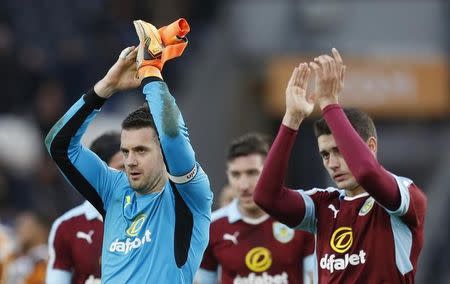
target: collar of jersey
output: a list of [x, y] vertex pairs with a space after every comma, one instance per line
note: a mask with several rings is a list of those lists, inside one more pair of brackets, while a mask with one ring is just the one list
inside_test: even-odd
[[263, 216], [256, 218], [243, 217], [239, 210], [238, 205], [238, 199], [234, 199], [228, 206], [228, 219], [230, 224], [238, 221], [241, 220], [249, 224], [256, 225], [261, 223], [265, 221], [270, 217], [268, 214], [264, 214]]
[[345, 196], [343, 199], [347, 201], [351, 201], [356, 199], [364, 197], [369, 196], [369, 193], [365, 192], [359, 194], [358, 195], [352, 196]]
[[84, 203], [85, 212], [84, 213], [87, 220], [93, 220], [97, 218], [102, 221], [103, 221], [103, 219], [101, 215], [90, 202], [86, 201]]

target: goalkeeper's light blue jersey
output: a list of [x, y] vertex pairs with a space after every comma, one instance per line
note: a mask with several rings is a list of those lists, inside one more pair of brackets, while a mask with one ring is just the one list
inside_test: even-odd
[[102, 283], [191, 283], [199, 265], [208, 242], [212, 196], [207, 176], [196, 161], [194, 152], [189, 141], [187, 129], [175, 101], [164, 82], [154, 78], [147, 78], [142, 83], [144, 95], [149, 104], [154, 119], [170, 179], [161, 192], [138, 196], [132, 189], [124, 172], [111, 169], [92, 152], [81, 144], [80, 140], [89, 124], [98, 112], [105, 100], [99, 97], [92, 91], [78, 100], [51, 130], [46, 139], [46, 145], [51, 155], [68, 181], [104, 215], [104, 236], [102, 252]]

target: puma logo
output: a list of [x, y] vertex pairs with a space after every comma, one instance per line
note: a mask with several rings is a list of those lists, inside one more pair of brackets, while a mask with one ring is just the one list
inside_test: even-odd
[[92, 238], [92, 236], [94, 232], [93, 230], [90, 230], [89, 233], [87, 233], [80, 231], [77, 232], [76, 237], [80, 239], [84, 239], [90, 244], [92, 244], [93, 243]]
[[334, 214], [334, 217], [335, 219], [338, 213], [340, 211], [336, 209], [333, 204], [331, 204], [327, 207], [332, 210]]
[[232, 234], [225, 233], [223, 236], [223, 240], [228, 240], [232, 242], [233, 242], [233, 244], [237, 245], [238, 243], [237, 236], [238, 238], [239, 232], [237, 231], [235, 232], [231, 235]]
[[124, 209], [129, 205], [131, 205], [131, 196], [127, 195], [126, 197], [125, 195], [125, 202]]

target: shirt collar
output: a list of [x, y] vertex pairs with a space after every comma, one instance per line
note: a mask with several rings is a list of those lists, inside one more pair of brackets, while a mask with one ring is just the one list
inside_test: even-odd
[[93, 220], [97, 218], [102, 221], [103, 221], [103, 219], [101, 215], [90, 202], [86, 201], [83, 204], [85, 210], [84, 211], [85, 215], [87, 220]]
[[238, 199], [235, 199], [229, 204], [228, 209], [228, 219], [230, 224], [234, 223], [240, 220], [244, 221], [244, 222], [249, 224], [256, 225], [261, 223], [268, 219], [270, 216], [267, 214], [262, 215], [261, 217], [255, 218], [251, 218], [243, 216], [242, 215], [239, 210], [238, 205]]
[[228, 210], [228, 217], [229, 223], [234, 223], [242, 219], [242, 216], [238, 208], [238, 199], [234, 199], [229, 205]]
[[370, 195], [368, 194], [370, 193], [364, 192], [357, 195], [353, 196], [346, 196], [344, 195], [343, 199], [349, 201], [350, 201], [360, 198], [365, 197]]

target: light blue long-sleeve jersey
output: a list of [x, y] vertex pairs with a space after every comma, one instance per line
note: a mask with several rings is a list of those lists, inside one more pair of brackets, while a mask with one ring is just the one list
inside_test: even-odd
[[149, 104], [157, 130], [162, 150], [170, 178], [161, 192], [138, 196], [131, 187], [125, 173], [110, 168], [93, 153], [82, 145], [80, 141], [88, 126], [98, 112], [105, 100], [90, 92], [77, 101], [52, 129], [46, 137], [46, 147], [68, 181], [104, 215], [104, 235], [102, 253], [102, 283], [192, 283], [194, 275], [198, 268], [208, 241], [212, 198], [212, 194], [207, 176], [196, 161], [194, 152], [189, 141], [188, 132], [180, 112], [165, 83], [155, 78], [147, 78], [142, 83], [144, 95]]

